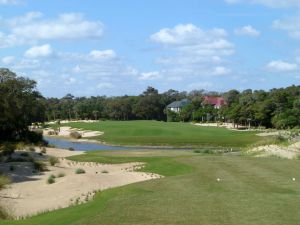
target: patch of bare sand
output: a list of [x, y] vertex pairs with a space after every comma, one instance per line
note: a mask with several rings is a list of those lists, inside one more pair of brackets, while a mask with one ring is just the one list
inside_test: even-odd
[[262, 146], [256, 147], [248, 151], [251, 153], [256, 153], [258, 157], [259, 155], [260, 157], [269, 156], [276, 156], [284, 158], [291, 159], [297, 158], [300, 154], [300, 142], [297, 142], [288, 146], [269, 145]]
[[[57, 136], [66, 137], [70, 137], [70, 133], [73, 131], [75, 131], [79, 133], [82, 137], [83, 138], [94, 137], [99, 136], [104, 134], [104, 132], [96, 131], [85, 130], [81, 129], [73, 128], [66, 126], [62, 126], [61, 128], [60, 126], [60, 130], [57, 134]], [[53, 133], [54, 131], [54, 130], [50, 128], [47, 128], [43, 130], [43, 135], [47, 136], [49, 133], [49, 131]]]
[[[68, 160], [63, 157], [79, 154], [83, 154], [83, 152], [75, 152], [57, 149], [53, 149], [47, 148], [47, 155], [52, 155], [58, 157], [60, 161], [58, 165], [54, 166], [48, 166], [49, 171], [38, 174], [34, 174], [32, 164], [27, 162], [21, 163], [6, 163], [0, 165], [0, 170], [12, 177], [13, 183], [6, 189], [0, 191], [0, 201], [2, 206], [7, 209], [10, 214], [15, 218], [21, 218], [37, 214], [41, 212], [67, 207], [73, 204], [79, 204], [90, 200], [97, 191], [129, 184], [152, 179], [160, 178], [160, 175], [134, 171], [144, 165], [141, 163], [107, 164], [89, 163], [91, 162], [81, 163]], [[48, 177], [52, 174], [56, 176], [60, 173], [65, 174], [65, 177], [55, 178], [55, 183], [49, 185], [47, 182]], [[85, 174], [75, 174], [75, 170], [79, 168], [85, 170]], [[15, 171], [10, 171], [10, 165], [14, 165]]]

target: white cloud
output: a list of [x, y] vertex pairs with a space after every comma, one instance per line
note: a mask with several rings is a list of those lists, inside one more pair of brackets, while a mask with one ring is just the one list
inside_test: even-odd
[[272, 61], [267, 64], [267, 69], [274, 72], [292, 72], [297, 70], [298, 69], [298, 65], [294, 63], [291, 63], [280, 60], [276, 60], [278, 61]]
[[289, 36], [293, 38], [300, 39], [300, 15], [292, 17], [288, 17], [284, 19], [279, 20], [275, 20], [273, 23], [273, 28], [283, 30], [287, 32]]
[[227, 32], [222, 29], [214, 29], [205, 31], [196, 26], [192, 24], [180, 24], [172, 28], [166, 28], [162, 29], [156, 33], [151, 35], [150, 39], [155, 42], [167, 45], [191, 45], [208, 44], [212, 47], [214, 46], [218, 47], [222, 47], [224, 44], [226, 47], [232, 45], [223, 38], [227, 36]]
[[12, 64], [15, 59], [15, 57], [13, 56], [7, 56], [2, 58], [2, 63], [7, 64], [5, 65], [9, 65]]
[[231, 73], [231, 70], [225, 67], [219, 66], [215, 68], [214, 69], [213, 74], [219, 76], [226, 75]]
[[48, 57], [52, 56], [54, 53], [53, 49], [52, 48], [49, 44], [44, 44], [46, 45], [36, 46], [35, 46], [27, 50], [24, 55], [28, 58], [33, 58]]
[[289, 7], [300, 6], [300, 1], [298, 0], [226, 0], [224, 1], [230, 4], [243, 3], [256, 4], [260, 4], [268, 7], [277, 8], [285, 8]]
[[260, 36], [260, 32], [254, 28], [250, 25], [249, 25], [242, 27], [235, 30], [235, 34], [238, 35], [244, 35], [253, 37], [257, 37]]
[[154, 71], [150, 72], [142, 73], [140, 77], [139, 76], [139, 80], [153, 80], [161, 78], [161, 76], [159, 72], [157, 71]]
[[73, 39], [98, 38], [102, 36], [103, 32], [103, 24], [98, 21], [90, 21], [86, 20], [82, 14], [74, 13], [60, 14], [57, 19], [51, 20], [43, 20], [39, 21], [35, 20], [34, 22], [27, 23], [22, 25], [18, 24], [12, 28], [12, 33], [17, 36], [23, 38], [27, 40], [41, 40], [60, 39], [64, 40]]
[[227, 32], [223, 29], [217, 28], [206, 30], [204, 30], [192, 24], [180, 24], [172, 28], [164, 28], [155, 33], [150, 36], [150, 40], [161, 45], [162, 47], [162, 54], [164, 55], [155, 61], [162, 66], [164, 71], [164, 76], [169, 77], [183, 78], [187, 79], [187, 77], [199, 77], [224, 74], [230, 72], [225, 69], [224, 65], [226, 62], [225, 57], [231, 56], [234, 52], [234, 45], [227, 40]]
[[97, 86], [98, 89], [109, 89], [114, 87], [115, 86], [111, 83], [107, 82], [102, 82], [104, 83], [99, 83]]
[[193, 83], [188, 85], [188, 89], [190, 90], [201, 89], [208, 89], [214, 86], [211, 82], [196, 82], [198, 83]]
[[93, 50], [90, 52], [90, 56], [95, 59], [99, 60], [106, 59], [112, 59], [116, 58], [117, 55], [116, 54], [114, 50], [110, 50], [111, 49], [107, 50], [103, 50], [101, 51], [97, 50]]
[[15, 17], [7, 20], [5, 21], [8, 26], [11, 27], [18, 26], [22, 24], [27, 24], [33, 22], [33, 21], [43, 17], [43, 14], [41, 12], [37, 11], [31, 11], [33, 12], [29, 12], [24, 15]]
[[79, 13], [70, 13], [60, 14], [57, 18], [51, 19], [44, 19], [42, 12], [29, 12], [27, 14], [2, 21], [7, 31], [6, 33], [0, 32], [0, 48], [4, 48], [11, 47], [24, 44], [35, 44], [40, 41], [47, 40], [67, 40], [90, 39], [98, 39], [102, 36], [104, 27], [100, 21], [93, 21], [85, 19], [84, 15]]
[[0, 5], [16, 5], [20, 3], [19, 1], [15, 0], [0, 0]]

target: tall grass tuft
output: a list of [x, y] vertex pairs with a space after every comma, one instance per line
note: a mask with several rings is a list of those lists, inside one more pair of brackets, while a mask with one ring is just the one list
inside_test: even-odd
[[85, 172], [85, 170], [81, 168], [77, 168], [79, 169], [76, 169], [75, 174], [84, 174]]
[[49, 157], [49, 162], [51, 166], [54, 166], [59, 163], [59, 159], [56, 157], [53, 156]]
[[7, 185], [11, 183], [11, 179], [9, 177], [2, 175], [0, 175], [0, 191], [2, 189]]

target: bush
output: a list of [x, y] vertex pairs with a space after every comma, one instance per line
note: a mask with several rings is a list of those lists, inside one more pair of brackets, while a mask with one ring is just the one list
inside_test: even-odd
[[10, 165], [9, 169], [10, 171], [14, 171], [15, 169], [14, 165]]
[[0, 191], [2, 189], [7, 185], [11, 183], [11, 179], [9, 177], [2, 175], [0, 175]]
[[33, 164], [33, 166], [35, 170], [40, 172], [47, 171], [47, 167], [45, 163], [41, 161], [34, 161]]
[[20, 156], [24, 157], [28, 157], [30, 155], [26, 152], [22, 152], [21, 154], [20, 152]]
[[105, 173], [110, 173], [106, 170], [103, 170], [100, 172]]
[[50, 175], [47, 180], [48, 185], [49, 184], [51, 184], [55, 183], [55, 176], [54, 175]]
[[194, 153], [201, 153], [201, 151], [199, 150], [194, 150]]
[[41, 149], [41, 153], [46, 154], [46, 152], [47, 152], [45, 147], [42, 147]]
[[49, 136], [56, 135], [56, 132], [54, 131], [48, 131], [47, 133]]
[[75, 151], [73, 147], [69, 147], [68, 150], [71, 151]]
[[75, 131], [71, 131], [73, 132], [69, 132], [71, 133], [69, 134], [71, 138], [78, 139], [80, 139], [82, 136], [79, 132]]
[[0, 220], [10, 219], [9, 214], [8, 214], [6, 209], [1, 206], [0, 207]]
[[35, 147], [34, 146], [30, 146], [26, 149], [28, 149], [28, 151], [35, 152]]
[[86, 171], [81, 168], [77, 168], [79, 169], [76, 169], [75, 174], [84, 174], [85, 172]]
[[2, 153], [4, 155], [10, 155], [15, 151], [16, 147], [17, 146], [11, 143], [4, 143], [4, 144], [0, 146], [0, 153]]
[[23, 150], [27, 147], [26, 146], [24, 142], [20, 142], [16, 144], [16, 149], [19, 150]]
[[51, 166], [54, 166], [59, 163], [59, 159], [56, 157], [52, 156], [49, 158], [49, 162]]
[[65, 176], [65, 173], [62, 172], [58, 174], [57, 177], [60, 178]]

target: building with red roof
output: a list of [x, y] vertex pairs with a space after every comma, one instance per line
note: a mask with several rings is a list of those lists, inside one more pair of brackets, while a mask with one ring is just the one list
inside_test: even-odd
[[226, 105], [226, 102], [224, 98], [222, 97], [209, 96], [205, 96], [204, 99], [203, 104], [210, 105], [214, 106], [214, 108], [219, 109], [223, 106]]

